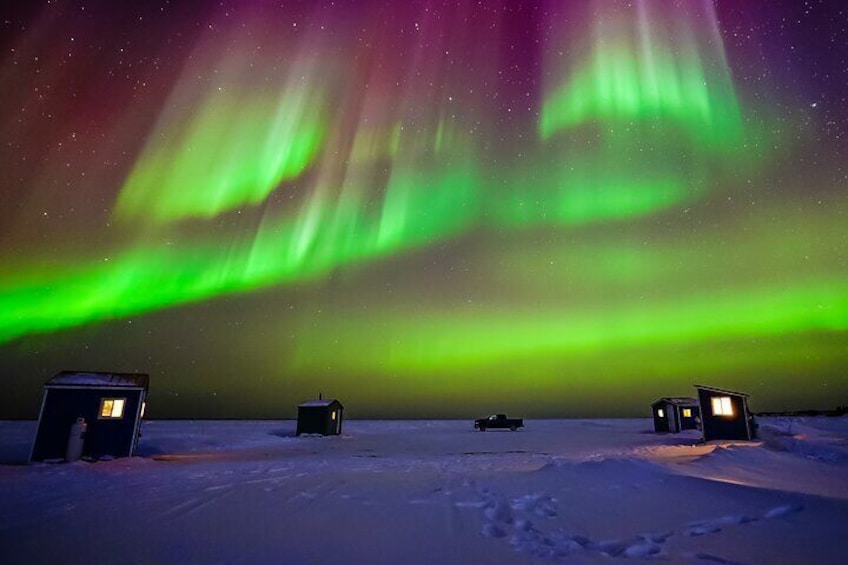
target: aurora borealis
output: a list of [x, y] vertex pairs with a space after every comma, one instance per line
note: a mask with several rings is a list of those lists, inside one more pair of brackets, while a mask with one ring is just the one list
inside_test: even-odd
[[847, 230], [848, 11], [825, 2], [747, 3], [692, 1], [494, 2], [269, 2], [243, 0], [219, 3], [146, 1], [122, 7], [103, 1], [44, 2], [7, 10], [0, 47], [3, 206], [0, 215], [0, 366], [5, 397], [0, 408], [11, 416], [33, 415], [42, 381], [63, 368], [150, 372], [153, 416], [290, 417], [297, 403], [320, 392], [341, 398], [352, 416], [464, 416], [501, 409], [537, 416], [638, 415], [657, 396], [690, 394], [694, 381], [748, 391], [756, 410], [836, 406], [848, 397], [848, 242]]

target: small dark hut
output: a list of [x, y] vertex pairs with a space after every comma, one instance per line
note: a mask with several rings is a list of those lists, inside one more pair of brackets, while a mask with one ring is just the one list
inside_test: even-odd
[[96, 459], [108, 457], [127, 457], [133, 455], [139, 436], [149, 383], [149, 375], [143, 374], [62, 371], [45, 383], [37, 431], [31, 454], [30, 461], [73, 460], [82, 457]]
[[301, 403], [298, 407], [298, 411], [296, 435], [305, 434], [338, 435], [342, 432], [343, 406], [337, 399], [324, 399], [319, 396], [319, 400], [312, 400]]
[[697, 390], [701, 413], [703, 436], [704, 441], [717, 440], [753, 440], [756, 436], [756, 425], [753, 420], [753, 416], [748, 407], [748, 395], [745, 393], [701, 385], [694, 385]]
[[657, 400], [651, 405], [654, 423], [655, 431], [659, 433], [677, 433], [683, 430], [692, 429], [697, 429], [699, 425], [700, 410], [698, 400], [690, 397], [665, 397]]

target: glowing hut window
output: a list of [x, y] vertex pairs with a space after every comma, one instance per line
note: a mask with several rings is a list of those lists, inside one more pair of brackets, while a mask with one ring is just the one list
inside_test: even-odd
[[692, 416], [692, 410], [688, 408], [684, 408], [683, 410], [682, 408], [682, 413], [683, 417], [687, 418], [691, 418]]
[[109, 419], [119, 419], [123, 417], [125, 403], [125, 399], [121, 398], [114, 399], [102, 399], [100, 410], [100, 418]]
[[331, 414], [331, 420], [334, 421], [336, 420], [336, 411], [332, 411]]
[[662, 409], [658, 409], [657, 412], [658, 417], [660, 418], [664, 418], [664, 410]]
[[712, 411], [714, 415], [729, 416], [733, 416], [733, 410], [730, 397], [714, 397], [711, 399]]

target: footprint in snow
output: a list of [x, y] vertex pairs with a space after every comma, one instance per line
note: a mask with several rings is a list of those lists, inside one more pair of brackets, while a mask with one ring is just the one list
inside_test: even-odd
[[623, 556], [630, 558], [644, 558], [653, 556], [659, 554], [662, 548], [658, 544], [650, 542], [646, 542], [628, 546], [623, 552]]
[[660, 544], [666, 541], [673, 535], [673, 531], [668, 531], [664, 532], [658, 533], [653, 533], [643, 534], [641, 537], [646, 541]]
[[796, 513], [801, 511], [805, 508], [800, 505], [793, 505], [784, 505], [773, 508], [765, 513], [762, 518], [769, 519], [777, 518], [785, 516], [789, 514]]
[[714, 519], [690, 523], [685, 533], [690, 536], [698, 536], [721, 531], [724, 527], [748, 523], [755, 521], [757, 519], [748, 516], [740, 515], [734, 516], [726, 516]]
[[[556, 499], [550, 495], [540, 494], [527, 495], [512, 499], [510, 505], [501, 499], [493, 499], [491, 491], [485, 489], [482, 493], [488, 499], [479, 504], [483, 511], [484, 524], [482, 530], [482, 535], [493, 538], [507, 538], [514, 551], [545, 559], [559, 560], [578, 551], [594, 551], [610, 557], [643, 559], [661, 557], [664, 542], [674, 535], [672, 531], [648, 533], [626, 540], [610, 540], [595, 542], [582, 536], [572, 536], [561, 530], [546, 533], [536, 528], [530, 520], [525, 518], [528, 514], [549, 518], [557, 516]], [[689, 536], [698, 536], [719, 532], [724, 528], [754, 522], [761, 519], [773, 519], [802, 511], [804, 506], [788, 504], [772, 508], [759, 517], [740, 515], [730, 515], [689, 523], [683, 533]], [[735, 562], [708, 553], [689, 554], [696, 560], [729, 565], [739, 565]]]
[[530, 512], [538, 516], [551, 518], [557, 516], [557, 510], [555, 505], [556, 499], [550, 495], [540, 494], [528, 495], [514, 499], [512, 503], [512, 509], [519, 511]]
[[662, 553], [662, 545], [674, 534], [670, 531], [647, 533], [625, 540], [612, 540], [595, 542], [583, 536], [569, 534], [562, 529], [546, 532], [537, 528], [527, 515], [533, 515], [543, 518], [552, 518], [558, 515], [555, 497], [545, 494], [531, 494], [512, 499], [510, 503], [496, 497], [488, 490], [482, 493], [486, 497], [481, 505], [484, 524], [481, 531], [482, 535], [492, 538], [506, 538], [514, 551], [543, 559], [560, 560], [577, 552], [597, 552], [610, 557], [642, 559], [656, 557]]
[[547, 534], [535, 528], [530, 520], [517, 520], [509, 541], [515, 551], [546, 559], [555, 559], [565, 557], [575, 552], [584, 550], [587, 545], [585, 538], [575, 538], [560, 530]]
[[481, 532], [484, 536], [494, 538], [507, 538], [514, 551], [548, 559], [562, 557], [587, 545], [588, 540], [572, 538], [561, 532], [546, 535], [535, 527], [525, 515], [532, 514], [544, 517], [552, 517], [557, 515], [554, 498], [545, 494], [527, 495], [514, 499], [509, 503], [503, 499], [495, 497], [490, 490], [484, 489], [481, 493], [485, 498], [481, 506], [484, 523]]
[[645, 557], [659, 553], [660, 549], [660, 545], [646, 540], [642, 537], [639, 537], [626, 540], [607, 540], [596, 543], [595, 548], [603, 554], [612, 557]]
[[496, 538], [502, 538], [506, 537], [507, 533], [502, 527], [495, 523], [485, 523], [482, 529], [482, 534], [487, 537]]
[[713, 555], [705, 553], [698, 553], [693, 556], [695, 560], [707, 561], [713, 563], [717, 563], [723, 565], [742, 565], [735, 561], [725, 559], [718, 556]]
[[498, 522], [509, 525], [513, 523], [513, 516], [510, 506], [500, 499], [489, 503], [486, 506], [483, 513], [486, 519], [492, 522]]
[[775, 507], [769, 510], [759, 517], [755, 517], [743, 515], [730, 515], [714, 519], [692, 522], [687, 524], [686, 535], [695, 536], [718, 532], [724, 527], [745, 524], [757, 521], [763, 519], [773, 519], [782, 517], [791, 514], [803, 511], [804, 507], [802, 505], [790, 504]]

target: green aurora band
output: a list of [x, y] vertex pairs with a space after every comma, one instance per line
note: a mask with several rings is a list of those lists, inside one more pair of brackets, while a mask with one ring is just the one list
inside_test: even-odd
[[[666, 26], [660, 12], [667, 8], [656, 3], [637, 2], [638, 18], [634, 20], [630, 9], [622, 5], [607, 7], [596, 20], [589, 58], [563, 79], [557, 80], [549, 90], [541, 111], [539, 129], [542, 139], [549, 139], [559, 131], [597, 120], [620, 126], [632, 120], [662, 123], [668, 121], [676, 123], [682, 132], [700, 146], [726, 152], [742, 137], [742, 121], [739, 107], [722, 49], [714, 13], [704, 15], [714, 23], [709, 28], [709, 35], [700, 41], [688, 18], [676, 18]], [[564, 69], [557, 67], [551, 71], [561, 73]]]
[[254, 239], [248, 241], [229, 235], [187, 245], [172, 245], [165, 241], [143, 245], [120, 253], [115, 259], [85, 267], [52, 267], [49, 274], [21, 275], [5, 279], [0, 287], [0, 342], [34, 332], [46, 332], [99, 320], [126, 316], [178, 304], [203, 300], [222, 294], [246, 291], [281, 283], [313, 278], [341, 265], [387, 255], [431, 242], [438, 237], [446, 237], [462, 227], [467, 220], [468, 191], [477, 186], [477, 172], [471, 167], [454, 167], [439, 175], [404, 168], [390, 176], [385, 187], [385, 197], [377, 212], [370, 214], [361, 200], [351, 194], [362, 186], [345, 186], [349, 190], [336, 200], [328, 200], [317, 190], [296, 216], [264, 217]]
[[316, 64], [296, 66], [290, 73], [295, 79], [276, 87], [272, 84], [257, 90], [256, 81], [243, 80], [237, 69], [248, 65], [239, 60], [223, 62], [222, 86], [207, 93], [196, 111], [186, 112], [181, 103], [173, 101], [151, 135], [151, 140], [137, 161], [122, 190], [117, 206], [117, 215], [144, 221], [167, 222], [190, 217], [212, 218], [226, 211], [263, 202], [282, 182], [296, 178], [313, 162], [327, 132], [327, 97], [321, 87], [322, 78], [311, 69], [321, 68]]
[[700, 38], [687, 16], [665, 21], [660, 3], [636, 2], [637, 19], [629, 6], [599, 3], [594, 30], [587, 45], [561, 46], [549, 53], [588, 52], [588, 56], [570, 69], [552, 54], [548, 74], [552, 78], [541, 108], [538, 131], [545, 144], [537, 165], [517, 172], [513, 194], [496, 203], [496, 213], [506, 224], [576, 224], [608, 219], [637, 217], [691, 201], [740, 163], [753, 167], [756, 157], [745, 145], [756, 137], [753, 127], [746, 136], [739, 106], [721, 46], [721, 39], [712, 6], [703, 17], [712, 23]]
[[[716, 26], [700, 33], [690, 12], [668, 16], [649, 12], [648, 3], [640, 2], [636, 21], [614, 7], [602, 9], [592, 37], [571, 66], [546, 60], [553, 81], [541, 101], [536, 146], [528, 142], [528, 160], [487, 173], [485, 151], [466, 122], [451, 120], [445, 104], [423, 113], [417, 108], [382, 108], [375, 98], [345, 99], [318, 58], [307, 58], [259, 91], [243, 88], [240, 58], [224, 58], [222, 82], [198, 94], [192, 80], [178, 86], [128, 176], [115, 205], [116, 226], [138, 237], [103, 260], [49, 261], [51, 267], [20, 268], [0, 276], [0, 342], [285, 284], [321, 280], [338, 269], [494, 234], [509, 241], [481, 260], [485, 301], [456, 308], [434, 303], [430, 314], [402, 310], [353, 314], [324, 322], [300, 319], [294, 358], [281, 363], [297, 375], [321, 372], [328, 357], [343, 370], [395, 379], [398, 373], [433, 373], [454, 379], [456, 371], [537, 357], [556, 358], [696, 343], [714, 346], [722, 341], [799, 336], [808, 345], [816, 334], [839, 335], [848, 329], [848, 287], [844, 267], [833, 266], [833, 249], [845, 249], [842, 240], [802, 249], [817, 276], [805, 274], [800, 259], [776, 282], [767, 276], [785, 262], [764, 249], [791, 249], [798, 239], [753, 232], [739, 238], [730, 256], [717, 227], [706, 244], [682, 229], [670, 230], [670, 242], [647, 247], [631, 244], [626, 230], [648, 217], [698, 205], [698, 199], [724, 188], [740, 165], [755, 172], [762, 157], [753, 149], [760, 133], [743, 129], [743, 114], [725, 63]], [[703, 290], [712, 273], [732, 271], [738, 264], [753, 265], [750, 281], [722, 281]], [[588, 241], [591, 224], [614, 223], [623, 230], [600, 244]], [[787, 208], [764, 210], [758, 218], [787, 215], [786, 231], [807, 229]], [[833, 214], [815, 228], [841, 234], [840, 213], [847, 203], [835, 202]], [[555, 227], [552, 247], [534, 248], [533, 233]], [[737, 359], [739, 364], [764, 362], [766, 353], [760, 348]], [[811, 346], [797, 354], [819, 354], [827, 364], [838, 354]], [[487, 377], [481, 373], [453, 387], [479, 387]], [[445, 390], [438, 378], [425, 386]]]
[[[477, 301], [449, 308], [435, 304], [427, 317], [401, 313], [370, 319], [366, 325], [382, 329], [380, 335], [356, 331], [363, 317], [344, 316], [316, 327], [303, 323], [303, 346], [295, 368], [302, 370], [328, 357], [340, 366], [354, 368], [361, 373], [435, 373], [441, 367], [464, 368], [495, 365], [509, 359], [530, 359], [697, 343], [712, 344], [819, 333], [837, 335], [848, 330], [848, 255], [842, 234], [829, 239], [799, 237], [822, 229], [837, 234], [848, 204], [845, 200], [826, 212], [818, 211], [818, 225], [813, 225], [797, 211], [764, 209], [759, 217], [751, 219], [751, 231], [728, 239], [718, 228], [688, 239], [629, 241], [626, 234], [601, 242], [580, 236], [557, 238], [529, 253], [530, 238], [504, 243], [498, 252], [479, 259], [472, 269], [488, 282], [489, 291], [479, 291]], [[756, 229], [758, 222], [777, 212], [787, 219], [782, 235]], [[760, 354], [751, 343], [736, 355], [742, 357]], [[500, 298], [520, 293], [526, 298], [503, 305]], [[836, 265], [827, 266], [834, 258], [834, 248], [843, 248]], [[690, 257], [694, 249], [702, 256], [697, 259]], [[407, 336], [401, 342], [391, 336]]]

